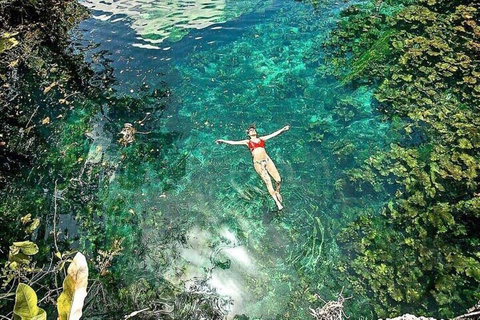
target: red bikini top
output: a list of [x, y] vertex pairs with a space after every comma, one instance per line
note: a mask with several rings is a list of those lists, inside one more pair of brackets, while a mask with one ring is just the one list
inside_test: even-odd
[[265, 148], [265, 141], [261, 139], [260, 140], [260, 141], [256, 143], [251, 140], [248, 143], [248, 148], [249, 148], [252, 153], [253, 151], [253, 150], [259, 147]]

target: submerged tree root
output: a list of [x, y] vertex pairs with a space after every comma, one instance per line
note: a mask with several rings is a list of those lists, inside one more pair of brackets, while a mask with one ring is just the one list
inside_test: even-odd
[[135, 133], [137, 132], [133, 125], [129, 123], [125, 123], [123, 128], [120, 133], [121, 134], [123, 135], [119, 141], [123, 146], [127, 146], [129, 144], [134, 142], [135, 140]]
[[344, 318], [348, 318], [343, 311], [344, 306], [343, 305], [344, 301], [347, 299], [343, 297], [342, 292], [341, 292], [338, 297], [337, 301], [332, 301], [326, 302], [317, 295], [315, 296], [325, 302], [325, 304], [323, 307], [314, 309], [310, 307], [310, 314], [317, 320], [341, 320]]

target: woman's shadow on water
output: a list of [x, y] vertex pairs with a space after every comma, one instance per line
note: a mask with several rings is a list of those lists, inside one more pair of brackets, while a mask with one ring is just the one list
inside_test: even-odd
[[264, 213], [262, 216], [262, 222], [264, 226], [269, 225], [272, 221], [280, 218], [284, 216], [287, 209], [285, 208], [283, 208], [282, 210], [274, 209], [270, 208], [272, 207], [266, 207]]

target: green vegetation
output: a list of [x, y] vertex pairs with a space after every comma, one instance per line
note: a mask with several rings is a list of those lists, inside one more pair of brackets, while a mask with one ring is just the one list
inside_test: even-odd
[[385, 206], [381, 215], [374, 213], [365, 213], [345, 228], [339, 239], [347, 246], [345, 268], [351, 271], [350, 281], [356, 293], [371, 297], [377, 315], [381, 317], [408, 312], [436, 312], [438, 316], [449, 317], [476, 303], [479, 299], [480, 265], [478, 224], [480, 220], [480, 110], [477, 105], [480, 94], [480, 24], [480, 5], [475, 1], [420, 0], [416, 1], [372, 1], [346, 9], [330, 41], [330, 59], [337, 75], [346, 83], [356, 86], [363, 83], [372, 83], [376, 88], [375, 97], [378, 103], [378, 110], [389, 117], [398, 133], [398, 141], [390, 145], [390, 150], [372, 155], [360, 168], [348, 170], [348, 180], [358, 190], [386, 190], [391, 192], [392, 198]]
[[[28, 2], [2, 1], [0, 5], [0, 101], [1, 109], [0, 122], [0, 225], [8, 227], [0, 227], [0, 263], [3, 267], [1, 273], [0, 314], [11, 315], [14, 308], [14, 293], [20, 282], [29, 284], [48, 315], [57, 314], [54, 307], [61, 291], [64, 268], [75, 250], [82, 250], [88, 258], [93, 283], [84, 313], [90, 315], [110, 313], [113, 319], [130, 312], [134, 307], [152, 302], [152, 294], [140, 299], [141, 284], [137, 291], [128, 289], [130, 284], [113, 280], [124, 270], [121, 265], [129, 265], [128, 259], [113, 262], [121, 252], [134, 250], [133, 239], [141, 238], [141, 229], [125, 230], [122, 223], [139, 219], [128, 211], [130, 207], [119, 206], [124, 201], [134, 202], [131, 193], [125, 192], [117, 204], [110, 202], [103, 205], [102, 190], [109, 182], [112, 173], [116, 172], [121, 188], [141, 181], [140, 165], [149, 162], [158, 163], [160, 175], [172, 186], [175, 178], [182, 175], [181, 155], [169, 151], [175, 134], [160, 134], [161, 127], [148, 121], [145, 113], [158, 118], [168, 101], [168, 92], [166, 88], [143, 90], [136, 94], [140, 97], [118, 96], [110, 86], [115, 80], [102, 54], [95, 56], [95, 67], [85, 61], [85, 56], [71, 49], [67, 33], [88, 12], [75, 1], [36, 1]], [[148, 133], [148, 143], [140, 133], [135, 144], [123, 147], [115, 140], [126, 121]], [[72, 293], [72, 280], [63, 283], [68, 294], [61, 296], [60, 318], [65, 318]], [[106, 145], [96, 140], [99, 134], [93, 128], [100, 124], [106, 137]], [[152, 289], [156, 297], [173, 297], [172, 290], [162, 292]], [[107, 159], [106, 148], [119, 159]], [[128, 172], [139, 181], [129, 180], [122, 175]], [[61, 225], [62, 217], [71, 217], [72, 222]], [[111, 292], [107, 300], [103, 299], [104, 292]], [[107, 107], [115, 111], [105, 116]], [[175, 166], [168, 165], [166, 156]], [[38, 252], [37, 260], [31, 257]], [[127, 233], [130, 238], [122, 239]]]

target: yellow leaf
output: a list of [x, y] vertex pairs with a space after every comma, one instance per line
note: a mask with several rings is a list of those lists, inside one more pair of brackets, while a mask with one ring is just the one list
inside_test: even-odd
[[0, 39], [7, 39], [15, 36], [19, 34], [18, 32], [4, 32], [4, 33], [0, 35]]
[[38, 246], [34, 243], [30, 241], [25, 241], [21, 242], [14, 242], [13, 245], [21, 249], [19, 250], [26, 255], [34, 255], [39, 252]]
[[[18, 59], [15, 60], [8, 65], [9, 68], [14, 68], [18, 66], [20, 60]], [[17, 41], [17, 43], [15, 45], [19, 43]]]
[[20, 282], [16, 291], [16, 295], [14, 309], [14, 318], [24, 320], [46, 320], [46, 315], [45, 311], [37, 306], [37, 297], [35, 291], [29, 286]]
[[21, 218], [22, 225], [23, 224], [25, 224], [31, 221], [31, 215], [30, 213]]
[[31, 260], [28, 256], [20, 252], [19, 253], [13, 254], [10, 253], [9, 256], [9, 261], [14, 262], [21, 264], [28, 264]]
[[28, 234], [33, 233], [34, 230], [38, 227], [40, 223], [40, 219], [38, 218], [34, 218], [32, 222], [25, 230], [26, 233]]
[[14, 34], [4, 33], [0, 36], [0, 53], [11, 49], [19, 44], [19, 41], [14, 38], [13, 39]]
[[47, 117], [46, 118], [42, 120], [42, 123], [43, 125], [48, 124], [50, 123], [50, 119], [51, 118]]
[[84, 300], [87, 294], [88, 276], [88, 267], [86, 259], [84, 255], [80, 253], [77, 253], [74, 258], [68, 269], [68, 274], [63, 283], [63, 293], [58, 297], [57, 306], [59, 316], [58, 320], [77, 320], [81, 318]]
[[49, 92], [56, 84], [56, 82], [54, 82], [52, 83], [44, 89], [43, 94], [44, 92], [44, 94]]

